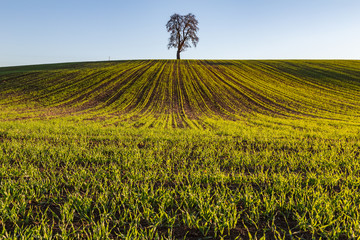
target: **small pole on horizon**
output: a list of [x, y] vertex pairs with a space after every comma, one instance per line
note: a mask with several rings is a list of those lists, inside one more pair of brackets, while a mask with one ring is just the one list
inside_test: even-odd
[[109, 55], [108, 61], [110, 61], [110, 57]]

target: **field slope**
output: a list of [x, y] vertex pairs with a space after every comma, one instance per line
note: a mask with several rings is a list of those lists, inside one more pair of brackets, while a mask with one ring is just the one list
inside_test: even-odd
[[[150, 125], [159, 125], [173, 127], [200, 127], [206, 118], [238, 120], [246, 116], [259, 114], [271, 116], [298, 118], [357, 119], [360, 114], [360, 61], [199, 61], [149, 60], [147, 61], [133, 61], [90, 63], [66, 64], [5, 68], [0, 69], [0, 106], [5, 109], [17, 111], [13, 118], [19, 117], [20, 109], [24, 117], [61, 116], [68, 114], [84, 114], [91, 118], [116, 118], [120, 120], [144, 120]], [[11, 119], [10, 112], [7, 119]]]
[[255, 61], [185, 60], [123, 61], [55, 64], [0, 68], [0, 239], [321, 239], [357, 239], [360, 234], [360, 61], [259, 60]]

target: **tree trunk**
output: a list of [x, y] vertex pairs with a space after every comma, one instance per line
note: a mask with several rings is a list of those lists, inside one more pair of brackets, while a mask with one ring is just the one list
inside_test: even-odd
[[180, 51], [177, 51], [177, 59], [181, 60], [180, 59]]

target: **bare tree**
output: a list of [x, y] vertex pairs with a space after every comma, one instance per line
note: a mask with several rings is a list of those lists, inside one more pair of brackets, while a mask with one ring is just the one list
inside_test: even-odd
[[184, 15], [174, 14], [170, 17], [170, 19], [166, 25], [167, 31], [170, 32], [170, 36], [169, 40], [168, 49], [173, 48], [171, 47], [177, 48], [177, 59], [180, 59], [180, 53], [191, 46], [189, 42], [190, 40], [195, 47], [200, 39], [197, 36], [197, 32], [199, 29], [197, 26], [198, 22], [193, 14], [189, 13], [188, 15]]

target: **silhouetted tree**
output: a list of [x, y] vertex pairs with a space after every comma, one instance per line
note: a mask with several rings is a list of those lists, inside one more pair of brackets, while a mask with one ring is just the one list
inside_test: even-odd
[[184, 15], [174, 14], [170, 17], [170, 19], [166, 25], [167, 31], [170, 32], [170, 36], [169, 40], [168, 49], [173, 48], [171, 47], [177, 48], [177, 59], [180, 59], [180, 53], [191, 46], [189, 42], [190, 40], [195, 47], [200, 39], [197, 36], [197, 32], [199, 29], [197, 26], [198, 22], [193, 14], [189, 13], [188, 15]]

